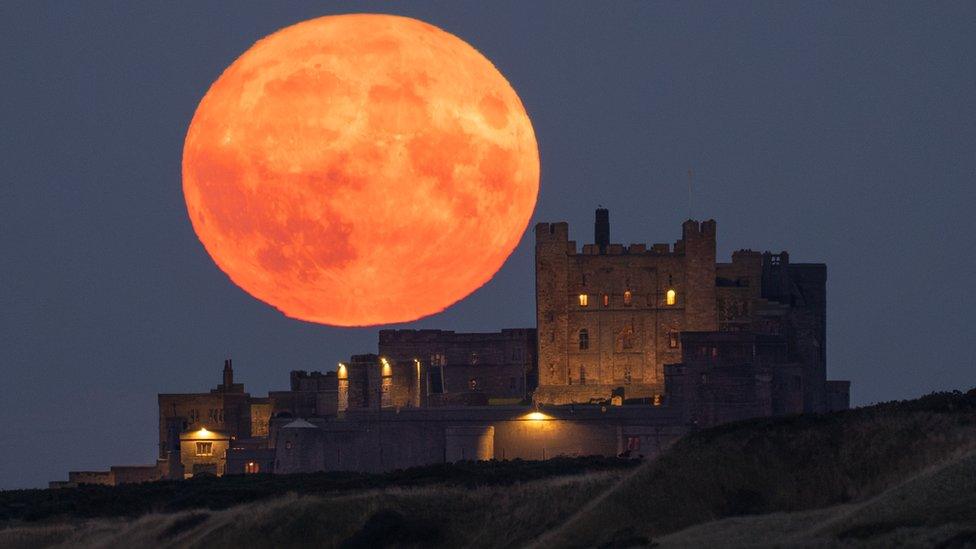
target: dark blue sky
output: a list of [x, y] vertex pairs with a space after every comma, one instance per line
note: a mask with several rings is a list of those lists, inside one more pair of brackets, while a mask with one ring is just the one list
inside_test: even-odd
[[[694, 217], [717, 219], [720, 259], [739, 247], [790, 251], [792, 260], [828, 263], [828, 372], [831, 377], [851, 379], [856, 404], [976, 385], [974, 358], [976, 145], [976, 2], [802, 3], [457, 2], [355, 4], [234, 2], [22, 2], [0, 4], [0, 441], [0, 488], [40, 486], [72, 469], [104, 468], [112, 464], [150, 463], [156, 458], [157, 392], [205, 391], [218, 382], [223, 358], [232, 354], [238, 378], [255, 394], [286, 388], [289, 369], [331, 369], [343, 356], [375, 350], [376, 329], [337, 329], [291, 320], [236, 288], [208, 257], [189, 225], [182, 196], [180, 166], [183, 138], [197, 103], [220, 72], [256, 40], [288, 24], [330, 13], [373, 11], [415, 16], [460, 36], [490, 58], [518, 91], [535, 125], [542, 161], [542, 181], [535, 221], [567, 220], [577, 241], [592, 240], [592, 210], [599, 203], [610, 208], [614, 242], [674, 241], [687, 214], [687, 169], [695, 171]], [[485, 331], [534, 325], [532, 243], [529, 232], [494, 281], [447, 311], [412, 326]]]

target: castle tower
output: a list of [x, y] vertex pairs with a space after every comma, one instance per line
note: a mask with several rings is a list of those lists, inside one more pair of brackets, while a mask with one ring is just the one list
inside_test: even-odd
[[714, 220], [699, 222], [688, 219], [682, 226], [685, 261], [685, 296], [684, 300], [685, 314], [683, 331], [713, 331], [718, 329], [715, 283], [716, 279], [716, 224]]
[[606, 254], [610, 243], [610, 234], [609, 211], [604, 208], [598, 208], [595, 213], [594, 241], [598, 247], [601, 254]]
[[569, 289], [568, 285], [569, 253], [575, 254], [575, 244], [568, 241], [568, 223], [540, 223], [535, 226], [536, 246], [535, 260], [536, 274], [537, 320], [539, 385], [562, 385], [565, 381], [568, 363], [565, 351], [568, 344], [568, 332], [567, 317]]
[[539, 386], [534, 395], [537, 402], [559, 404], [607, 400], [613, 393], [633, 399], [659, 400], [664, 390], [663, 365], [680, 361], [680, 333], [684, 331], [712, 331], [718, 328], [716, 300], [716, 224], [712, 220], [701, 222], [689, 220], [683, 224], [683, 238], [672, 247], [666, 244], [632, 244], [628, 246], [610, 242], [609, 211], [601, 207], [595, 211], [594, 244], [585, 244], [579, 252], [575, 242], [569, 240], [567, 223], [541, 223], [536, 226], [536, 274]]

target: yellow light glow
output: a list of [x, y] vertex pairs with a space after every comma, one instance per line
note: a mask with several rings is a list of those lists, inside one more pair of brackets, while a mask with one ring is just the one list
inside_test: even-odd
[[382, 376], [392, 376], [392, 369], [390, 364], [385, 357], [381, 357], [382, 371]]
[[631, 305], [632, 301], [632, 292], [628, 290], [624, 292], [624, 304], [627, 305]]
[[198, 435], [203, 436], [210, 434], [210, 430], [209, 432], [205, 427], [201, 427], [198, 432]]
[[522, 418], [527, 420], [538, 421], [552, 419], [552, 417], [540, 412], [532, 412], [527, 414]]
[[348, 374], [346, 365], [340, 362], [338, 364], [337, 375], [338, 379], [347, 379]]
[[579, 297], [579, 306], [584, 307], [588, 306], [588, 294], [580, 294]]
[[668, 289], [666, 295], [666, 305], [675, 305], [676, 301], [676, 291], [673, 289]]

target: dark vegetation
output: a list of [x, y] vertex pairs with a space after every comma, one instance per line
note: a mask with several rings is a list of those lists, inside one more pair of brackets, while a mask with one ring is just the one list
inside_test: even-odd
[[[604, 503], [573, 520], [548, 540], [559, 546], [599, 546], [629, 532], [605, 528], [611, 523], [623, 528], [639, 524], [640, 533], [650, 539], [694, 525], [728, 517], [779, 512], [795, 512], [866, 500], [935, 465], [976, 450], [976, 389], [966, 392], [935, 393], [915, 400], [891, 402], [837, 413], [748, 420], [703, 430], [685, 437], [657, 459], [650, 462], [606, 495]], [[865, 532], [854, 531], [848, 535], [856, 539]]]
[[273, 476], [260, 474], [256, 475], [216, 477], [206, 476], [183, 481], [163, 481], [114, 487], [91, 485], [51, 490], [20, 490], [0, 492], [0, 523], [11, 520], [34, 521], [56, 517], [90, 518], [95, 517], [134, 517], [153, 512], [169, 512], [192, 509], [223, 509], [240, 504], [293, 493], [304, 495], [331, 494], [345, 491], [442, 485], [467, 487], [507, 485], [558, 476], [631, 468], [641, 463], [637, 460], [597, 457], [557, 458], [545, 461], [495, 461], [432, 465], [378, 474], [339, 472]]

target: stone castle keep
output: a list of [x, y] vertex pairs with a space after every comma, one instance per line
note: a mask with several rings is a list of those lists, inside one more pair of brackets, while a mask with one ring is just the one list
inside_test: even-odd
[[492, 333], [458, 333], [442, 330], [380, 330], [377, 353], [354, 355], [328, 372], [291, 371], [289, 391], [270, 391], [266, 397], [251, 396], [234, 378], [231, 360], [225, 361], [222, 383], [205, 394], [159, 394], [159, 456], [155, 465], [70, 472], [68, 482], [53, 482], [53, 487], [83, 483], [114, 484], [209, 474], [286, 473], [332, 470], [382, 471], [412, 466], [472, 459], [545, 459], [559, 455], [652, 456], [690, 430], [746, 418], [847, 409], [850, 382], [826, 380], [826, 265], [790, 262], [789, 254], [736, 250], [728, 263], [716, 263], [716, 222], [685, 221], [680, 239], [672, 244], [612, 244], [608, 210], [597, 209], [593, 243], [579, 247], [570, 239], [567, 222], [536, 224], [536, 328], [507, 329]]

